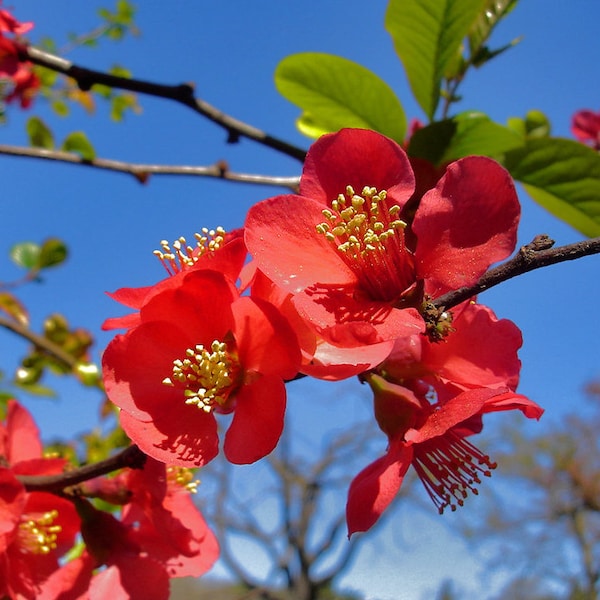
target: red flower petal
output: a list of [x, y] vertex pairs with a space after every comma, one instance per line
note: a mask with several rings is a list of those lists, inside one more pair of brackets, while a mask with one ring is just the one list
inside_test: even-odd
[[515, 247], [520, 208], [512, 179], [506, 170], [490, 158], [474, 156], [459, 160], [448, 166], [445, 174], [435, 188], [424, 195], [414, 220], [413, 229], [418, 239], [416, 254], [418, 276], [425, 280], [425, 292], [435, 297], [446, 291], [475, 283], [491, 264], [507, 257]]
[[401, 487], [405, 474], [410, 466], [413, 455], [413, 448], [400, 443], [392, 443], [386, 454], [372, 463], [358, 474], [352, 481], [349, 489], [346, 514], [349, 536], [357, 532], [369, 530], [393, 500]]
[[521, 364], [516, 354], [522, 343], [521, 331], [509, 320], [498, 320], [491, 310], [485, 306], [469, 304], [456, 318], [453, 323], [455, 330], [446, 337], [443, 343], [423, 343], [423, 361], [428, 371], [445, 380], [471, 388], [499, 386], [515, 389], [518, 383]]
[[324, 135], [313, 144], [308, 152], [304, 165], [300, 186], [300, 192], [303, 196], [314, 199], [323, 205], [328, 205], [350, 185], [359, 193], [365, 186], [376, 187], [378, 191], [387, 190], [389, 199], [403, 206], [413, 193], [415, 184], [412, 170], [406, 154], [396, 142], [376, 132], [360, 129], [343, 129], [336, 133]]
[[[13, 533], [19, 522], [26, 502], [26, 495], [24, 487], [16, 478], [10, 469], [0, 468], [0, 553], [5, 552], [13, 537]], [[0, 591], [4, 588], [0, 584]]]
[[206, 413], [194, 407], [186, 406], [187, 411], [179, 411], [171, 415], [165, 414], [151, 422], [139, 421], [125, 411], [121, 411], [120, 418], [121, 425], [132, 441], [138, 445], [143, 452], [160, 461], [175, 465], [187, 467], [203, 466], [212, 460], [218, 453], [217, 425], [214, 416]]
[[18, 462], [42, 457], [43, 449], [40, 439], [39, 430], [30, 413], [15, 400], [10, 400], [8, 404], [7, 423], [6, 427], [7, 431], [7, 445], [5, 457], [9, 462], [9, 464], [14, 464]]
[[502, 395], [506, 391], [486, 388], [478, 388], [461, 393], [431, 412], [420, 428], [407, 431], [404, 437], [407, 442], [418, 444], [435, 437], [442, 436], [450, 429], [481, 411], [487, 401], [496, 396]]
[[316, 225], [324, 221], [323, 205], [311, 199], [293, 195], [284, 195], [265, 200], [253, 206], [248, 212], [245, 228], [246, 244], [261, 271], [279, 286], [292, 293], [297, 293], [317, 282], [321, 284], [350, 285], [355, 284], [356, 277], [324, 236], [317, 233]]
[[375, 344], [348, 348], [337, 347], [325, 342], [319, 342], [312, 363], [301, 366], [301, 372], [309, 376], [332, 381], [345, 379], [357, 375], [373, 368], [385, 360], [395, 344], [391, 340]]
[[112, 565], [95, 575], [90, 584], [89, 593], [91, 598], [109, 598], [113, 600], [129, 600], [133, 598], [142, 598], [146, 600], [168, 600], [170, 585], [166, 569], [159, 563], [148, 557], [131, 555], [120, 559], [116, 565]]
[[256, 461], [270, 453], [275, 447], [281, 435], [283, 428], [286, 403], [286, 395], [285, 386], [280, 377], [264, 376], [251, 385], [245, 385], [239, 392], [232, 422], [226, 434], [224, 445], [224, 451], [227, 458], [230, 462], [238, 464], [248, 464]]
[[235, 338], [240, 359], [245, 371], [255, 371], [264, 375], [277, 375], [285, 379], [291, 379], [298, 373], [301, 357], [296, 336], [287, 321], [274, 306], [264, 301], [247, 297], [241, 297], [232, 306], [235, 322]]
[[293, 296], [293, 303], [300, 314], [331, 344], [348, 347], [357, 347], [396, 339], [400, 337], [421, 333], [424, 329], [424, 321], [415, 309], [398, 309], [391, 307], [389, 303], [357, 300], [351, 295], [341, 290], [325, 289], [317, 291], [312, 290]]

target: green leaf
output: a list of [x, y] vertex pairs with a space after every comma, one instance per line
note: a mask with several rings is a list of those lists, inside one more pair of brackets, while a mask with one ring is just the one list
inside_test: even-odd
[[545, 114], [538, 110], [531, 110], [526, 114], [525, 123], [525, 129], [527, 137], [532, 138], [548, 137], [551, 132], [551, 125], [549, 120]]
[[495, 158], [499, 157], [508, 151], [523, 145], [524, 141], [522, 136], [510, 129], [491, 121], [484, 113], [474, 112], [466, 112], [449, 119], [437, 122], [416, 131], [411, 139], [408, 151], [409, 155], [425, 159], [437, 166], [470, 155], [480, 155]]
[[333, 132], [345, 127], [354, 127], [375, 130], [399, 142], [403, 141], [406, 131], [406, 118], [401, 104], [391, 88], [375, 74], [361, 65], [337, 56], [320, 53], [301, 53], [286, 57], [278, 65], [275, 74], [275, 83], [278, 90], [283, 96], [303, 110], [302, 114], [297, 124], [301, 132], [311, 137], [317, 137], [324, 133]]
[[78, 154], [85, 160], [93, 160], [95, 157], [95, 151], [91, 143], [85, 134], [80, 131], [76, 131], [69, 134], [65, 139], [62, 145], [62, 149], [68, 152], [73, 152]]
[[66, 246], [60, 239], [54, 238], [45, 240], [41, 247], [38, 259], [38, 269], [46, 268], [58, 265], [65, 261], [68, 255], [68, 251]]
[[485, 4], [485, 0], [390, 0], [385, 17], [385, 25], [393, 40], [396, 51], [404, 66], [413, 94], [429, 119], [433, 119], [440, 97], [441, 82], [446, 70], [455, 59], [463, 41]]
[[40, 253], [40, 247], [36, 244], [32, 242], [23, 242], [15, 245], [10, 249], [10, 256], [14, 263], [21, 267], [29, 270], [37, 267]]
[[523, 142], [522, 137], [506, 127], [494, 122], [482, 113], [469, 112], [458, 115], [454, 120], [456, 124], [456, 130], [443, 154], [440, 162], [447, 162], [471, 155], [481, 155], [496, 158], [508, 151], [521, 146]]
[[54, 141], [52, 132], [39, 117], [31, 117], [27, 120], [26, 129], [31, 146], [49, 149], [54, 148]]
[[484, 8], [479, 14], [472, 26], [469, 32], [469, 44], [471, 56], [474, 56], [474, 64], [480, 66], [492, 58], [493, 58], [516, 44], [519, 40], [515, 40], [503, 47], [492, 51], [484, 45], [494, 29], [502, 19], [506, 17], [516, 6], [518, 0], [486, 0]]
[[55, 100], [51, 102], [51, 107], [54, 112], [58, 115], [62, 117], [68, 116], [70, 111], [69, 107], [65, 101], [59, 100]]
[[600, 154], [582, 144], [571, 140], [555, 138], [529, 139], [523, 147], [506, 153], [504, 164], [514, 178], [521, 182], [530, 196], [550, 212], [585, 235], [591, 237], [600, 236]]

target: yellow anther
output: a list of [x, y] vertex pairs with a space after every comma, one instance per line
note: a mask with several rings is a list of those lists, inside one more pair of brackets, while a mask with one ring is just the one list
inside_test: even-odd
[[165, 267], [171, 276], [193, 265], [203, 256], [208, 252], [212, 252], [218, 250], [224, 242], [226, 234], [225, 230], [221, 226], [213, 229], [202, 228], [201, 233], [195, 233], [194, 237], [196, 241], [195, 246], [188, 245], [186, 240], [183, 236], [179, 238], [172, 243], [172, 249], [167, 240], [161, 240], [160, 245], [162, 249], [153, 251]]
[[199, 479], [194, 479], [194, 472], [189, 468], [174, 466], [169, 466], [167, 469], [167, 480], [171, 483], [182, 487], [191, 493], [197, 493], [198, 487], [201, 483]]
[[58, 535], [62, 529], [60, 525], [53, 525], [58, 516], [58, 510], [52, 510], [45, 513], [39, 518], [30, 518], [20, 523], [19, 528], [20, 545], [26, 551], [35, 554], [48, 554], [58, 546], [56, 542]]
[[235, 376], [239, 369], [239, 365], [236, 354], [228, 349], [228, 344], [215, 339], [210, 345], [210, 351], [200, 344], [185, 350], [186, 359], [174, 359], [171, 376], [163, 379], [162, 383], [170, 387], [184, 386], [183, 393], [186, 404], [195, 405], [200, 409], [206, 412], [211, 412], [216, 405], [225, 405], [235, 383]]

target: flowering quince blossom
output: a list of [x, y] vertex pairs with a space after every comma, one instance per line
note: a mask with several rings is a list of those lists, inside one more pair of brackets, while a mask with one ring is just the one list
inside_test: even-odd
[[600, 150], [600, 112], [594, 112], [590, 110], [582, 110], [575, 113], [572, 119], [571, 131], [576, 138], [581, 142], [589, 144], [596, 150]]
[[369, 347], [380, 361], [382, 347], [389, 353], [396, 339], [424, 332], [424, 322], [418, 311], [425, 295], [434, 297], [449, 290], [475, 283], [491, 264], [508, 256], [514, 248], [520, 208], [510, 175], [499, 165], [486, 157], [468, 157], [450, 164], [435, 188], [425, 193], [413, 218], [402, 212], [415, 190], [414, 174], [404, 150], [393, 141], [375, 132], [358, 129], [344, 129], [337, 133], [322, 136], [309, 150], [300, 183], [300, 195], [282, 195], [262, 201], [249, 210], [245, 227], [246, 244], [259, 269], [276, 284], [292, 295], [293, 304], [301, 315], [328, 344], [341, 348]]
[[506, 388], [515, 391], [518, 383], [521, 364], [517, 353], [522, 344], [522, 335], [517, 326], [507, 319], [498, 320], [491, 308], [469, 302], [455, 310], [451, 330], [445, 336], [442, 342], [432, 342], [427, 336], [412, 336], [397, 340], [388, 358], [378, 367], [377, 372], [390, 381], [418, 391], [431, 388], [439, 400], [446, 400], [460, 392], [477, 387]]
[[[117, 488], [128, 492], [120, 518], [97, 510], [86, 500], [78, 501], [78, 508], [82, 516], [82, 533], [87, 548], [80, 556], [66, 564], [48, 580], [45, 594], [40, 600], [87, 598], [142, 598], [150, 600], [166, 600], [169, 596], [169, 579], [174, 577], [201, 576], [215, 563], [219, 552], [217, 542], [191, 498], [190, 491], [196, 491], [189, 469], [170, 467], [149, 458], [142, 470], [130, 470], [112, 479], [103, 478], [87, 483], [84, 487], [86, 494], [95, 488], [96, 495], [103, 497], [102, 488], [109, 492], [109, 498], [114, 500]], [[100, 565], [106, 566], [103, 570], [95, 572]]]
[[2, 460], [0, 471], [0, 597], [31, 599], [38, 598], [44, 588], [47, 578], [59, 568], [58, 558], [72, 547], [79, 526], [79, 521], [71, 501], [43, 492], [27, 492], [15, 476], [20, 475], [47, 475], [61, 473], [67, 461], [60, 459], [43, 459], [38, 430], [30, 414], [14, 400], [9, 400], [6, 426], [0, 425], [0, 453]]
[[423, 396], [415, 393], [410, 389], [387, 381], [377, 374], [369, 374], [365, 377], [374, 392], [375, 415], [380, 428], [388, 437], [389, 444], [386, 454], [367, 467], [356, 476], [350, 485], [346, 512], [349, 534], [370, 529], [396, 496], [411, 463], [440, 513], [448, 506], [453, 510], [462, 505], [468, 491], [477, 494], [476, 486], [496, 465], [465, 438], [473, 432], [470, 425], [471, 420], [489, 412], [519, 409], [529, 418], [539, 418], [544, 410], [525, 397], [507, 389], [475, 388], [459, 393], [449, 400], [432, 404]]
[[[154, 252], [161, 262], [169, 276], [155, 285], [138, 288], [122, 288], [109, 295], [113, 299], [137, 311], [154, 295], [162, 290], [177, 287], [179, 280], [192, 270], [213, 270], [221, 273], [234, 282], [239, 278], [247, 253], [243, 238], [243, 231], [238, 229], [228, 233], [220, 226], [213, 230], [203, 228], [201, 232], [195, 234], [195, 246], [189, 245], [185, 238], [181, 237], [170, 245], [165, 239], [161, 243], [161, 249]], [[106, 319], [101, 328], [106, 330], [131, 327], [140, 323], [139, 311], [125, 316]]]
[[33, 26], [32, 22], [20, 23], [7, 11], [0, 8], [0, 79], [5, 78], [11, 82], [12, 89], [5, 99], [9, 102], [18, 97], [22, 108], [29, 107], [36, 91], [40, 84], [38, 77], [33, 73], [31, 63], [20, 61], [18, 42], [8, 38], [5, 34], [11, 34], [19, 36], [30, 30]]
[[108, 345], [103, 357], [103, 376], [108, 397], [121, 409], [121, 424], [128, 435], [144, 452], [160, 461], [186, 467], [204, 465], [218, 453], [216, 413], [234, 413], [225, 437], [224, 452], [230, 461], [236, 463], [252, 463], [273, 450], [282, 432], [286, 400], [284, 380], [296, 376], [300, 362], [300, 352], [296, 336], [287, 321], [273, 305], [261, 299], [240, 295], [233, 282], [221, 273], [211, 269], [190, 268], [158, 284], [155, 290], [144, 290], [137, 302], [140, 309], [127, 332], [114, 338]]
[[504, 319], [498, 320], [490, 309], [470, 301], [458, 307], [450, 330], [442, 343], [431, 342], [426, 336], [414, 336], [397, 340], [389, 357], [374, 372], [364, 376], [374, 391], [375, 416], [382, 431], [388, 436], [389, 446], [386, 454], [362, 471], [352, 482], [348, 495], [347, 518], [350, 533], [367, 530], [373, 525], [398, 492], [407, 469], [412, 464], [440, 513], [448, 505], [453, 509], [462, 504], [468, 490], [476, 493], [475, 486], [495, 465], [465, 438], [482, 430], [482, 415], [492, 411], [519, 409], [528, 417], [539, 418], [543, 411], [529, 399], [515, 393], [519, 378], [520, 364], [517, 352], [522, 343], [521, 333], [513, 323]]

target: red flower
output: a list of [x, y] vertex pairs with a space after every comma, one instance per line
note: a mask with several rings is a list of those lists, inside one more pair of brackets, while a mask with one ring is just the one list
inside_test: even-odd
[[261, 202], [250, 209], [245, 228], [246, 243], [258, 266], [274, 283], [292, 294], [295, 307], [326, 341], [335, 346], [348, 347], [376, 344], [421, 332], [425, 326], [415, 307], [420, 307], [423, 293], [434, 296], [451, 289], [474, 283], [491, 264], [509, 255], [515, 245], [520, 206], [508, 172], [492, 160], [482, 157], [469, 157], [451, 164], [437, 186], [424, 195], [412, 222], [402, 211], [414, 190], [414, 177], [406, 154], [395, 142], [377, 133], [365, 130], [346, 129], [322, 137], [309, 149], [300, 184], [300, 195], [277, 196]]
[[588, 110], [582, 110], [575, 113], [572, 119], [572, 123], [571, 130], [574, 136], [580, 141], [584, 143], [589, 143], [595, 150], [600, 150], [600, 112], [595, 112]]
[[426, 336], [414, 336], [397, 340], [393, 350], [383, 364], [378, 368], [378, 372], [391, 382], [416, 390], [431, 387], [439, 400], [444, 400], [468, 389], [485, 387], [515, 390], [518, 383], [521, 364], [516, 353], [522, 344], [522, 336], [519, 328], [507, 319], [498, 320], [491, 309], [482, 305], [468, 303], [456, 309], [451, 325], [452, 329], [441, 342], [431, 342]]
[[20, 100], [22, 109], [29, 107], [36, 92], [40, 85], [40, 81], [33, 71], [31, 63], [19, 59], [19, 42], [5, 37], [5, 33], [20, 35], [30, 30], [33, 26], [32, 22], [20, 23], [7, 10], [0, 10], [0, 78], [7, 78], [12, 85], [9, 92], [4, 99], [9, 102], [16, 98]]
[[233, 463], [250, 463], [268, 454], [275, 446], [282, 432], [286, 398], [284, 380], [296, 376], [300, 362], [300, 353], [296, 336], [285, 319], [274, 306], [262, 300], [240, 295], [233, 284], [217, 271], [201, 269], [190, 271], [169, 279], [157, 290], [144, 297], [136, 325], [110, 342], [103, 356], [103, 375], [108, 396], [121, 410], [121, 424], [133, 441], [147, 454], [161, 461], [182, 466], [200, 466], [213, 459], [218, 450], [217, 426], [214, 413], [234, 413], [225, 438], [224, 452]]
[[18, 21], [11, 15], [9, 11], [0, 8], [0, 33], [7, 32], [18, 35], [21, 35], [32, 29], [34, 23], [30, 22], [22, 23]]
[[[219, 553], [217, 541], [192, 501], [189, 489], [192, 485], [186, 469], [168, 467], [149, 458], [142, 470], [130, 470], [116, 477], [117, 483], [130, 491], [130, 499], [123, 508], [120, 520], [110, 514], [97, 510], [85, 500], [78, 501], [78, 507], [83, 519], [82, 534], [87, 547], [82, 556], [68, 563], [51, 577], [42, 600], [58, 599], [123, 597], [153, 600], [166, 600], [169, 596], [169, 579], [173, 577], [193, 576], [197, 577], [205, 573], [214, 563]], [[102, 571], [94, 573], [99, 566], [106, 566]]]
[[0, 426], [0, 452], [3, 463], [11, 468], [0, 468], [0, 597], [33, 599], [39, 596], [48, 577], [59, 568], [58, 560], [72, 545], [79, 526], [79, 521], [71, 502], [48, 493], [38, 492], [27, 493], [21, 483], [17, 480], [16, 475], [42, 475], [62, 473], [66, 461], [59, 459], [42, 459], [42, 449], [37, 428], [30, 414], [14, 400], [9, 400], [6, 426]]
[[[192, 270], [214, 270], [223, 274], [234, 283], [240, 275], [247, 253], [243, 238], [243, 231], [240, 229], [227, 233], [220, 226], [214, 230], [203, 229], [201, 233], [195, 234], [195, 246], [190, 246], [182, 236], [172, 244], [173, 248], [164, 239], [161, 243], [162, 250], [154, 252], [170, 276], [154, 285], [140, 288], [122, 288], [109, 295], [117, 301], [137, 311], [156, 294], [162, 290], [177, 287], [180, 279]], [[131, 327], [140, 323], [139, 311], [125, 316], [107, 319], [101, 327], [106, 330]]]
[[349, 534], [368, 530], [378, 519], [397, 494], [411, 463], [440, 513], [448, 506], [453, 510], [462, 505], [468, 492], [477, 493], [476, 486], [483, 476], [489, 476], [495, 464], [465, 438], [473, 432], [470, 427], [471, 420], [489, 412], [519, 409], [529, 418], [539, 418], [544, 411], [530, 400], [507, 389], [476, 388], [460, 393], [449, 400], [432, 405], [422, 396], [405, 387], [390, 383], [377, 374], [369, 374], [366, 378], [374, 391], [375, 415], [380, 427], [389, 438], [387, 453], [367, 467], [355, 477], [350, 486], [346, 511]]

